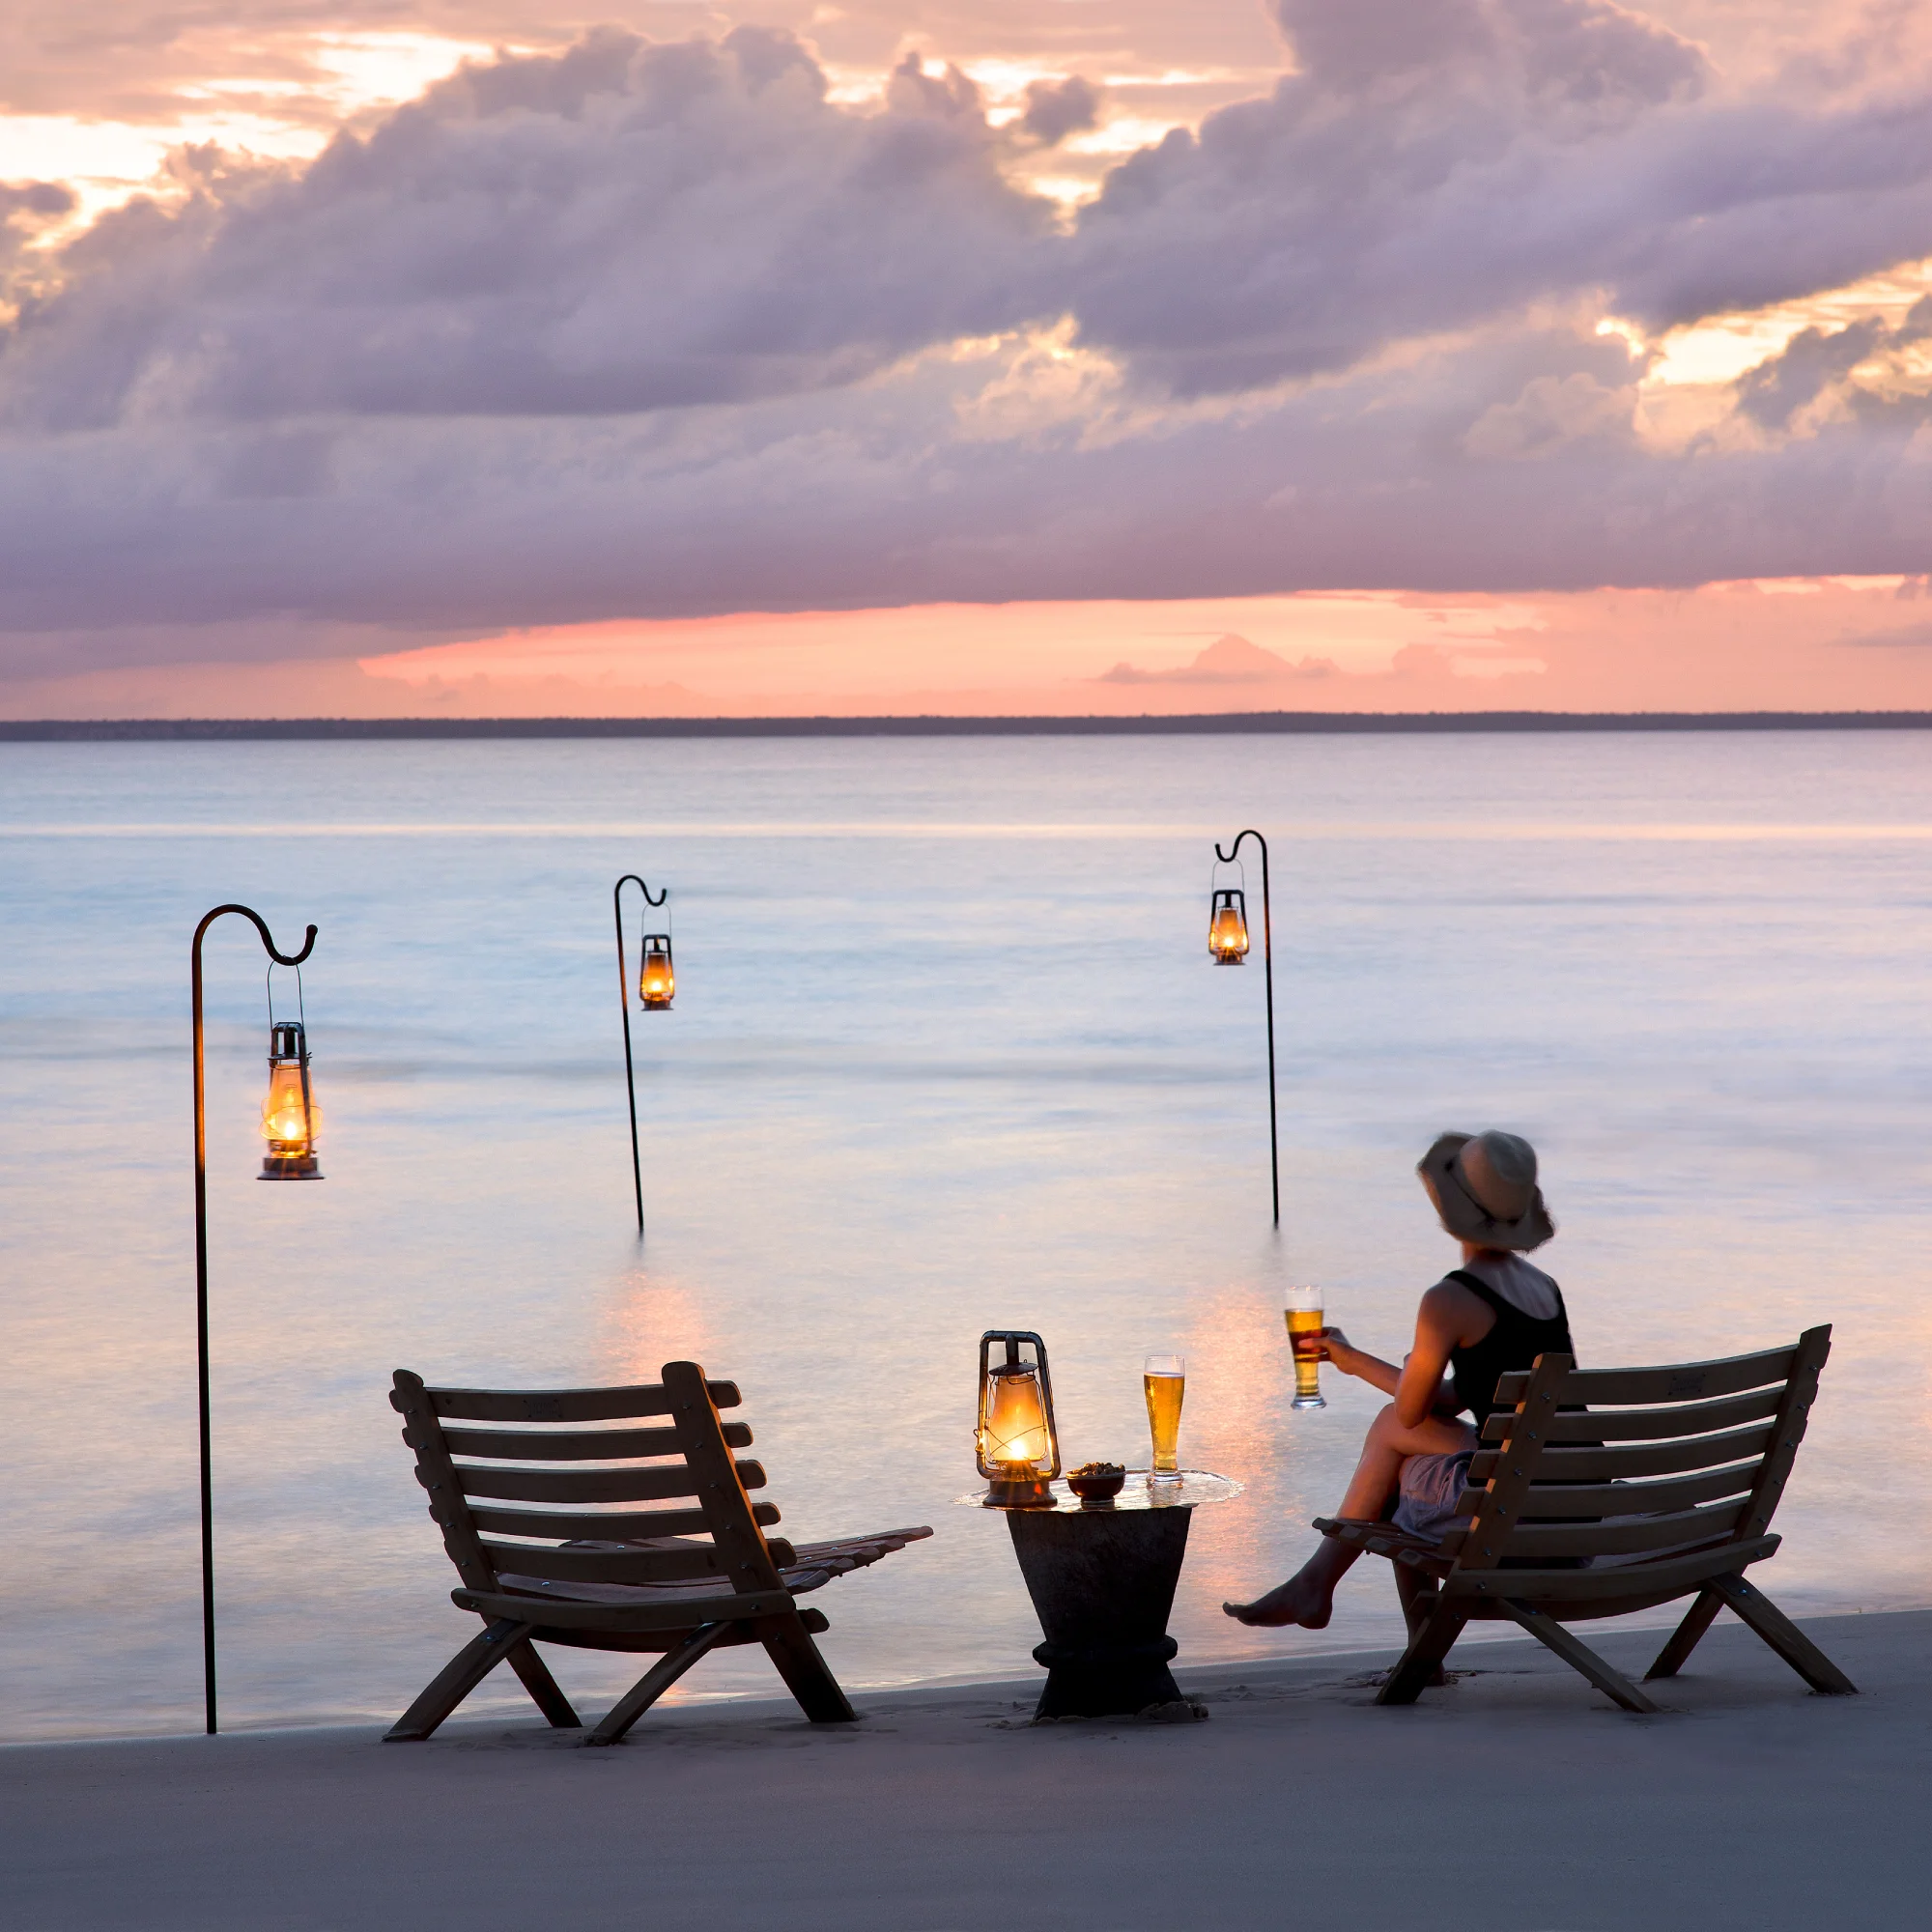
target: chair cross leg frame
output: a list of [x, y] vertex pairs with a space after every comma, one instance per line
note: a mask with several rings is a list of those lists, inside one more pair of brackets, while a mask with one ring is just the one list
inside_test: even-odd
[[1719, 1577], [1708, 1584], [1646, 1675], [1648, 1680], [1671, 1676], [1682, 1666], [1721, 1607], [1728, 1607], [1818, 1693], [1834, 1695], [1857, 1694], [1857, 1686], [1741, 1573]]
[[425, 1741], [504, 1659], [511, 1659], [543, 1714], [555, 1728], [580, 1728], [582, 1722], [528, 1640], [535, 1626], [507, 1619], [495, 1619], [451, 1660], [384, 1736], [384, 1742]]

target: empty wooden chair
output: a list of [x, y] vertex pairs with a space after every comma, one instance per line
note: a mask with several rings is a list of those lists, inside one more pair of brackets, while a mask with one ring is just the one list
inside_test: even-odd
[[[798, 1548], [763, 1533], [781, 1513], [746, 1493], [766, 1485], [762, 1465], [730, 1453], [753, 1442], [749, 1427], [719, 1415], [742, 1400], [735, 1383], [708, 1379], [696, 1363], [665, 1364], [663, 1384], [548, 1392], [431, 1388], [410, 1371], [396, 1371], [391, 1400], [461, 1583], [452, 1601], [483, 1618], [485, 1629], [447, 1664], [387, 1734], [388, 1741], [425, 1740], [499, 1662], [507, 1661], [553, 1726], [579, 1728], [581, 1720], [534, 1648], [535, 1643], [663, 1655], [588, 1735], [586, 1743], [611, 1745], [697, 1660], [718, 1646], [760, 1643], [812, 1722], [853, 1721], [855, 1714], [812, 1639], [829, 1626], [817, 1609], [797, 1607], [796, 1597], [932, 1533], [924, 1526]], [[671, 1508], [643, 1511], [610, 1506], [667, 1501]]]
[[1712, 1362], [1630, 1370], [1577, 1370], [1568, 1354], [1544, 1354], [1530, 1370], [1502, 1377], [1496, 1398], [1516, 1406], [1490, 1416], [1461, 1503], [1471, 1521], [1435, 1544], [1380, 1522], [1321, 1519], [1316, 1528], [1393, 1560], [1410, 1633], [1408, 1648], [1378, 1695], [1381, 1704], [1407, 1704], [1433, 1680], [1463, 1627], [1473, 1619], [1509, 1619], [1530, 1633], [1626, 1710], [1652, 1713], [1660, 1707], [1568, 1631], [1570, 1623], [1630, 1614], [1691, 1596], [1691, 1606], [1645, 1676], [1649, 1682], [1680, 1670], [1720, 1608], [1727, 1605], [1818, 1691], [1847, 1695], [1857, 1688], [1745, 1577], [1745, 1569], [1772, 1555], [1781, 1540], [1767, 1530], [1802, 1440], [1830, 1345], [1829, 1325], [1808, 1329], [1793, 1347]]

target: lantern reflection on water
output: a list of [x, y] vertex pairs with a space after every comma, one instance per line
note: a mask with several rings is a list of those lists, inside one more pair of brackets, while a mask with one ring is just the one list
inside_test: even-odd
[[259, 1179], [318, 1179], [322, 1178], [315, 1147], [323, 1117], [314, 1094], [309, 1055], [303, 1023], [283, 1021], [270, 1023], [269, 1092], [262, 1107], [262, 1130], [269, 1147]]
[[1244, 894], [1240, 889], [1216, 889], [1212, 895], [1208, 946], [1210, 954], [1217, 964], [1242, 964], [1249, 948], [1249, 940], [1245, 918]]
[[[1061, 1468], [1046, 1353], [1041, 1337], [1029, 1331], [987, 1331], [980, 1341], [979, 1406], [976, 1446], [978, 1470], [989, 1483], [987, 1501], [1008, 1507], [1052, 1505], [1050, 1484]], [[1004, 1344], [1004, 1360], [991, 1361], [992, 1346]], [[1022, 1359], [1021, 1347], [1031, 1348], [1032, 1360]]]
[[667, 933], [643, 935], [639, 989], [639, 1004], [647, 1010], [670, 1009], [674, 992], [674, 980], [670, 936]]

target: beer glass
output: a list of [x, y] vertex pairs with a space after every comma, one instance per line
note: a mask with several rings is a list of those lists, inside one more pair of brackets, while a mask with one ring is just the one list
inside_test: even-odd
[[1314, 1351], [1324, 1321], [1322, 1290], [1318, 1286], [1289, 1288], [1286, 1294], [1285, 1320], [1293, 1351], [1296, 1390], [1292, 1406], [1295, 1411], [1326, 1406], [1319, 1385], [1319, 1355]]
[[1178, 1354], [1150, 1354], [1144, 1361], [1144, 1387], [1152, 1443], [1151, 1481], [1159, 1485], [1179, 1482], [1178, 1458], [1178, 1435], [1184, 1392], [1185, 1358]]

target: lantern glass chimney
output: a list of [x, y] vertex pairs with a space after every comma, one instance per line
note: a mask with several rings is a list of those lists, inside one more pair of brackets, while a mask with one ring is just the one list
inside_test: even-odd
[[1210, 954], [1217, 964], [1242, 964], [1249, 949], [1243, 892], [1237, 889], [1216, 889], [1212, 895], [1208, 947]]

